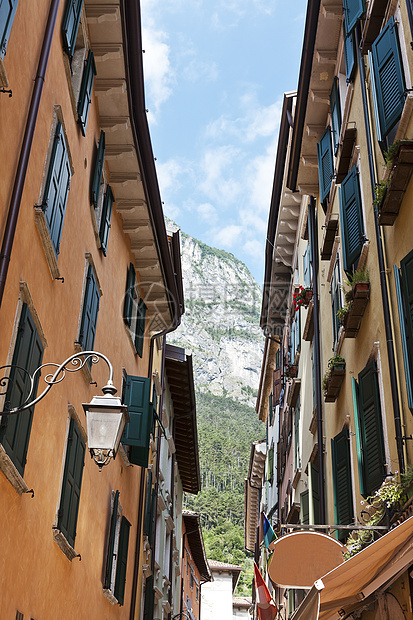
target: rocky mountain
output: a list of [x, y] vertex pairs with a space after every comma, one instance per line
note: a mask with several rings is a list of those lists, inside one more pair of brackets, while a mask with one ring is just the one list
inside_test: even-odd
[[261, 290], [246, 266], [231, 254], [211, 247], [181, 232], [183, 278], [186, 310], [180, 327], [167, 340], [192, 351], [196, 391], [211, 393], [218, 396], [224, 396], [254, 406], [257, 392], [263, 352], [264, 341], [259, 324], [261, 304]]

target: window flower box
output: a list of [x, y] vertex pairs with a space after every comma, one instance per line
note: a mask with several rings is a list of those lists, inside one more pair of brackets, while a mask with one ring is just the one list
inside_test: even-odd
[[346, 364], [344, 358], [336, 356], [329, 360], [328, 367], [323, 379], [323, 386], [325, 402], [335, 402], [340, 393], [341, 387], [344, 381]]
[[346, 338], [355, 338], [359, 331], [361, 324], [370, 296], [370, 283], [368, 282], [363, 283], [359, 282], [353, 286], [352, 293], [352, 299], [349, 305], [348, 311], [344, 317], [343, 322]]
[[293, 295], [293, 305], [296, 312], [301, 306], [307, 309], [312, 299], [313, 293], [312, 288], [306, 288], [299, 286], [295, 291]]
[[285, 377], [293, 379], [297, 377], [298, 367], [297, 365], [293, 364], [288, 364], [285, 366], [284, 373]]
[[394, 155], [392, 152], [388, 160], [388, 171], [387, 176], [376, 188], [376, 197], [375, 204], [377, 205], [379, 213], [379, 225], [392, 226], [396, 219], [413, 171], [413, 141], [404, 140], [394, 145]]

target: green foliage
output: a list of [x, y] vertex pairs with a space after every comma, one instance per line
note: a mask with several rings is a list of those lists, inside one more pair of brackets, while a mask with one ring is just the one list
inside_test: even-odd
[[238, 565], [244, 568], [237, 590], [237, 595], [251, 595], [251, 588], [253, 565], [248, 553], [244, 549], [244, 480], [247, 475], [252, 441], [263, 439], [265, 435], [265, 429], [257, 417], [253, 408], [226, 397], [198, 392], [196, 396], [197, 408], [198, 436], [202, 490], [197, 496], [185, 495], [185, 507], [200, 514], [203, 530], [203, 534], [208, 558]]
[[379, 208], [380, 208], [381, 203], [389, 185], [389, 181], [388, 179], [380, 182], [375, 185], [375, 197], [373, 201], [373, 206]]

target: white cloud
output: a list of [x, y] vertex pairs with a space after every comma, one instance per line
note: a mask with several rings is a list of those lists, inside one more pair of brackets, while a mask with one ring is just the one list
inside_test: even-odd
[[264, 243], [256, 239], [251, 239], [243, 244], [243, 250], [250, 256], [254, 258], [259, 258], [260, 262], [261, 262], [264, 251]]
[[177, 191], [182, 185], [180, 179], [183, 175], [188, 174], [190, 167], [188, 163], [177, 159], [171, 159], [163, 163], [157, 162], [156, 168], [159, 184], [161, 191], [167, 191], [172, 188]]
[[214, 243], [220, 247], [231, 248], [239, 239], [241, 235], [242, 231], [242, 226], [232, 224], [225, 227], [219, 231], [215, 231], [213, 235], [214, 237]]
[[217, 220], [217, 212], [214, 206], [209, 203], [203, 203], [197, 207], [197, 211], [199, 215], [202, 219], [210, 224], [215, 224]]
[[215, 149], [210, 149], [205, 152], [201, 164], [201, 172], [202, 180], [200, 180], [199, 187], [203, 192], [215, 202], [225, 205], [233, 203], [238, 196], [241, 190], [241, 185], [238, 179], [235, 178], [232, 171], [233, 164], [239, 154], [238, 150], [231, 146], [222, 146]]
[[217, 80], [219, 74], [216, 62], [208, 63], [197, 60], [195, 58], [189, 62], [182, 72], [182, 77], [187, 80], [194, 83], [200, 80], [207, 82], [213, 82]]
[[145, 52], [143, 56], [144, 64], [145, 86], [149, 98], [155, 107], [155, 112], [151, 112], [151, 118], [152, 122], [156, 122], [156, 114], [159, 110], [161, 105], [171, 96], [174, 82], [174, 76], [169, 58], [170, 54], [170, 48], [166, 42], [167, 36], [164, 32], [155, 30], [150, 28], [144, 28], [142, 33]]

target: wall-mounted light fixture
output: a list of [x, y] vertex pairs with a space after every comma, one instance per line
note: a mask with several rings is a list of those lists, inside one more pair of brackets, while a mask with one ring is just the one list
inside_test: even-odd
[[[18, 414], [32, 407], [45, 397], [51, 387], [61, 382], [66, 377], [66, 371], [75, 372], [82, 369], [87, 363], [96, 364], [101, 358], [107, 363], [109, 370], [109, 378], [107, 384], [102, 388], [103, 396], [94, 396], [91, 402], [82, 404], [86, 414], [88, 443], [88, 447], [91, 455], [100, 470], [116, 456], [123, 430], [129, 419], [127, 407], [121, 402], [121, 398], [115, 396], [117, 390], [113, 383], [113, 368], [108, 358], [101, 353], [94, 351], [84, 351], [73, 355], [66, 359], [62, 364], [50, 363], [45, 364], [36, 369], [31, 376], [25, 368], [13, 365], [7, 365], [0, 368], [6, 372], [0, 382], [0, 388], [5, 388], [0, 394], [6, 398], [16, 373], [20, 370], [30, 382], [29, 394], [19, 406], [9, 409], [5, 401], [3, 410], [0, 415], [13, 415]], [[38, 396], [34, 398], [34, 394], [42, 369], [49, 366], [57, 367], [54, 374], [50, 373], [45, 376], [44, 380], [47, 385], [43, 392]]]

